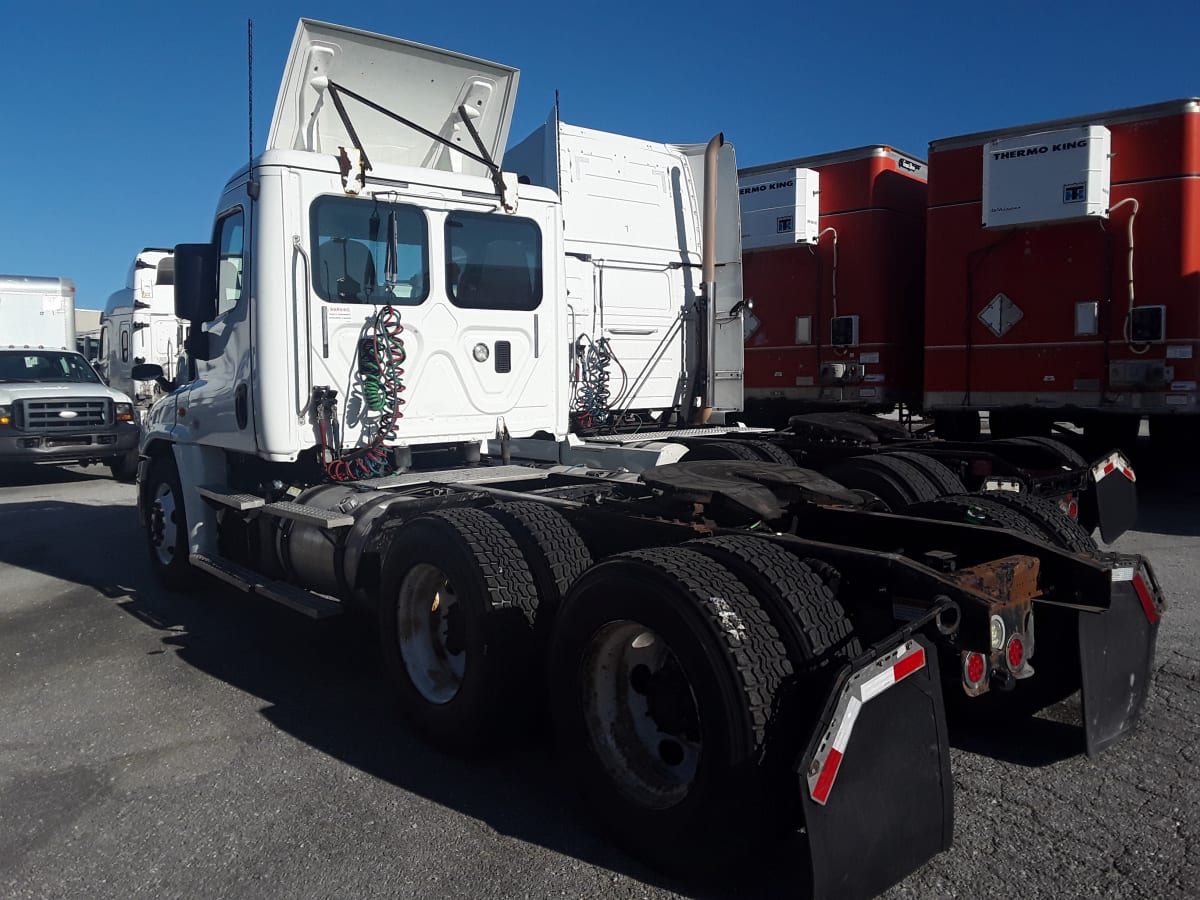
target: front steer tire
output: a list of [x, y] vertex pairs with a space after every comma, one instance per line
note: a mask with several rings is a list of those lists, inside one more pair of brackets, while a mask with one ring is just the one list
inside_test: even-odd
[[168, 454], [154, 459], [149, 466], [145, 495], [147, 499], [147, 517], [146, 528], [147, 546], [151, 567], [160, 583], [169, 590], [180, 593], [192, 591], [196, 585], [196, 574], [189, 562], [188, 526], [179, 476], [173, 457]]

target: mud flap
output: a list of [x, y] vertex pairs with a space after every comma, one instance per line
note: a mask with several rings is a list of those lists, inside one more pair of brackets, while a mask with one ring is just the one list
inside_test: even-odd
[[845, 669], [837, 676], [815, 733], [798, 763], [797, 771], [812, 862], [813, 898], [871, 898], [903, 878], [952, 844], [953, 801], [946, 719], [936, 653], [926, 640], [915, 636], [863, 667]]
[[1132, 728], [1140, 716], [1148, 696], [1162, 602], [1158, 586], [1147, 569], [1146, 578], [1138, 569], [1128, 569], [1130, 580], [1114, 581], [1110, 608], [1102, 613], [1079, 612], [1078, 625], [1082, 710], [1088, 756], [1094, 757]]
[[1107, 543], [1112, 543], [1135, 524], [1137, 516], [1137, 494], [1135, 476], [1127, 461], [1120, 453], [1115, 452], [1092, 467], [1092, 477], [1094, 484], [1094, 500], [1096, 507], [1096, 516], [1103, 540]]

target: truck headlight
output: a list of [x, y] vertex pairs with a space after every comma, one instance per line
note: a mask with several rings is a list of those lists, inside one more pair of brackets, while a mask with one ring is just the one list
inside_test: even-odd
[[134, 421], [133, 408], [133, 403], [115, 403], [116, 421], [129, 422]]
[[0, 426], [6, 426], [11, 424], [11, 410], [9, 406], [0, 405]]

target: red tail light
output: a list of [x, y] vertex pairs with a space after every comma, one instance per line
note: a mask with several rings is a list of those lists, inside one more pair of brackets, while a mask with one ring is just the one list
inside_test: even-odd
[[986, 674], [986, 659], [981, 653], [970, 653], [966, 656], [964, 671], [966, 679], [971, 687], [976, 687], [982, 682]]
[[1007, 660], [1009, 668], [1014, 672], [1018, 671], [1024, 663], [1024, 648], [1022, 640], [1019, 636], [1013, 636], [1008, 643], [1007, 652]]

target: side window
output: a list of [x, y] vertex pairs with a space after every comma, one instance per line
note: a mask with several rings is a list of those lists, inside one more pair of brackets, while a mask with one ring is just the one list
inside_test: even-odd
[[99, 343], [99, 355], [102, 361], [105, 360], [110, 350], [109, 326], [106, 323], [101, 329]]
[[316, 294], [324, 300], [337, 303], [391, 304], [415, 306], [423, 302], [429, 295], [428, 228], [424, 212], [416, 207], [368, 198], [325, 196], [314, 201], [311, 208], [313, 279]]
[[463, 308], [506, 310], [534, 310], [540, 305], [543, 290], [542, 281], [541, 232], [533, 220], [486, 214], [454, 212], [446, 218], [447, 274], [447, 292], [452, 303]]
[[244, 214], [240, 208], [219, 219], [216, 240], [219, 250], [217, 311], [218, 317], [235, 308], [241, 300], [243, 289], [244, 255]]
[[121, 362], [129, 362], [130, 335], [127, 327], [122, 326], [120, 336]]

